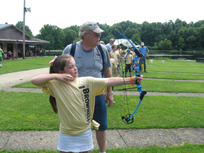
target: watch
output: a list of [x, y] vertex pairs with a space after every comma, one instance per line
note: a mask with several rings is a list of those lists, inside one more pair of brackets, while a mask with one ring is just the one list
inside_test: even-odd
[[113, 94], [113, 90], [112, 92], [107, 92], [107, 94]]

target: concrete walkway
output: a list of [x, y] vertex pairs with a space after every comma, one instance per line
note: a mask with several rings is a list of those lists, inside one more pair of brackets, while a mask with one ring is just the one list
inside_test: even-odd
[[[107, 140], [106, 138], [107, 149], [117, 148], [134, 147], [144, 147], [153, 145], [162, 146], [175, 146], [182, 145], [187, 142], [194, 144], [204, 144], [204, 128], [181, 128], [177, 129], [145, 129], [123, 130], [107, 130]], [[0, 131], [0, 149], [22, 150], [39, 150], [41, 149], [56, 150], [58, 139], [58, 131]], [[41, 89], [35, 89], [11, 88], [11, 86], [25, 82], [30, 81], [31, 78], [37, 75], [45, 73], [49, 73], [49, 68], [38, 69], [18, 72], [1, 75], [0, 84], [0, 90], [10, 91], [17, 92], [42, 92]], [[204, 97], [204, 93], [166, 93], [152, 92], [148, 92], [149, 96], [159, 95], [170, 96], [181, 96], [196, 97], [194, 96]], [[98, 150], [98, 146], [95, 137], [95, 132], [93, 131], [94, 148]], [[136, 92], [129, 92], [126, 94], [132, 95], [139, 94]], [[114, 94], [120, 94], [123, 92], [115, 91], [114, 90]], [[193, 81], [191, 80], [184, 80], [187, 81]]]

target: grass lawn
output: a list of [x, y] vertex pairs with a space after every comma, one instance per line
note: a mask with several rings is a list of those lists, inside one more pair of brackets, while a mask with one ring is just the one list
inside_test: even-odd
[[[128, 96], [128, 105], [124, 100], [124, 95], [114, 95], [115, 104], [108, 108], [108, 115], [109, 129], [138, 129], [161, 128], [204, 127], [204, 97], [181, 97], [159, 96], [148, 96], [148, 93], [143, 100], [138, 110], [134, 116], [134, 122], [131, 124], [125, 124], [120, 117], [128, 113], [132, 113], [136, 107], [139, 101], [138, 96], [134, 96], [132, 95]], [[0, 118], [0, 131], [4, 130], [8, 131], [21, 130], [19, 131], [30, 130], [59, 130], [59, 123], [58, 116], [53, 111], [50, 104], [49, 105], [48, 95], [44, 93], [32, 93], [12, 92], [0, 91], [0, 112], [2, 112]], [[141, 73], [147, 78], [174, 79], [169, 81], [165, 80], [144, 80], [142, 86], [144, 90], [155, 92], [204, 92], [204, 83], [190, 82], [182, 82], [174, 81], [175, 79], [188, 80], [204, 80], [204, 63], [198, 63], [194, 61], [186, 61], [165, 59], [164, 65], [162, 64], [161, 59], [153, 59], [153, 63], [147, 62], [147, 69], [148, 73]], [[107, 150], [107, 153], [137, 153], [141, 152], [148, 153], [157, 153], [161, 152], [174, 153], [204, 153], [204, 144], [195, 145], [187, 143], [183, 146], [161, 147], [153, 146], [142, 148], [137, 147], [120, 149], [121, 148]], [[41, 57], [4, 61], [1, 69], [0, 74], [40, 68], [49, 67], [49, 62], [54, 56], [49, 57]], [[59, 151], [42, 150], [34, 151], [21, 151], [1, 150], [0, 148], [0, 153], [6, 153], [13, 152], [11, 153], [25, 152], [32, 153], [36, 152], [43, 153], [54, 153]], [[28, 82], [23, 84], [17, 85], [17, 87], [37, 87]], [[92, 153], [98, 153], [100, 150], [93, 150]], [[115, 90], [122, 87], [115, 87]], [[130, 87], [127, 84], [126, 87]]]
[[[193, 61], [172, 60], [165, 60], [165, 62], [166, 63], [162, 64], [162, 60], [153, 60], [153, 63], [147, 62], [147, 69], [148, 73], [141, 72], [142, 76], [143, 74], [145, 78], [151, 78], [166, 79], [170, 79], [189, 80], [204, 80], [204, 63], [197, 62]], [[125, 66], [119, 68], [123, 69], [124, 71]], [[122, 76], [122, 70], [120, 72], [120, 76]], [[127, 76], [129, 76], [129, 72], [128, 71]], [[132, 76], [134, 73], [135, 72], [132, 72]]]
[[[171, 80], [172, 81], [166, 80], [143, 80], [142, 87], [144, 89], [150, 92], [172, 92], [176, 93], [180, 92], [187, 93], [203, 93], [204, 91], [204, 82], [182, 82]], [[13, 86], [13, 87], [28, 88], [41, 88], [34, 85], [29, 81], [30, 82], [27, 82]], [[118, 89], [125, 88], [123, 87], [125, 86], [118, 86], [113, 88], [116, 92]], [[126, 88], [132, 87], [132, 85], [125, 85]], [[136, 88], [134, 89], [129, 89], [133, 91], [134, 91], [138, 90]]]
[[[171, 80], [143, 80], [142, 85], [142, 89], [151, 92], [171, 92], [176, 93], [180, 92], [187, 93], [203, 93], [204, 91], [204, 82], [183, 82]], [[114, 87], [114, 91], [118, 91], [116, 90], [121, 89], [125, 87], [123, 86], [116, 86], [118, 87]], [[134, 87], [132, 85], [125, 85], [126, 88]], [[129, 90], [136, 91], [138, 90], [135, 87], [134, 89], [131, 89]]]
[[3, 61], [2, 66], [4, 67], [0, 68], [0, 75], [2, 74], [14, 72], [28, 70], [42, 68], [49, 67], [49, 61], [53, 59], [55, 57], [53, 56], [47, 56], [43, 57], [34, 57], [23, 59], [19, 59], [9, 60]]
[[182, 60], [173, 60], [169, 59], [171, 60], [165, 60], [163, 65], [162, 63], [162, 60], [153, 60], [153, 63], [151, 63], [147, 64], [147, 70], [150, 71], [168, 72], [172, 72], [185, 73], [200, 73], [204, 74], [204, 63], [194, 61]]
[[[109, 153], [204, 153], [204, 144], [194, 145], [187, 143], [186, 143], [182, 146], [170, 146], [164, 147], [154, 146], [144, 147], [146, 148], [138, 147], [131, 147], [120, 149], [122, 148], [111, 149], [107, 149], [106, 152]], [[8, 150], [0, 150], [0, 153], [59, 153], [59, 151], [49, 150], [42, 150], [32, 151], [22, 150], [24, 151], [18, 150], [14, 151]], [[92, 150], [91, 153], [98, 153], [101, 151], [94, 149], [96, 150]]]
[[[192, 127], [204, 127], [204, 97], [186, 97], [152, 96], [146, 96], [143, 100], [138, 110], [134, 116], [135, 121], [131, 124], [127, 125], [121, 120], [121, 116], [128, 114], [127, 107], [127, 103], [124, 102], [124, 95], [114, 95], [114, 99], [117, 103], [112, 105], [108, 110], [109, 129], [137, 129], [160, 128], [169, 128]], [[0, 112], [3, 112], [0, 117], [0, 130], [55, 130], [59, 130], [59, 125], [58, 116], [54, 113], [48, 100], [48, 95], [44, 93], [33, 93], [11, 92], [0, 91], [0, 101], [2, 102], [0, 108]], [[130, 95], [128, 101], [129, 113], [132, 113], [136, 107], [139, 101], [139, 96]]]

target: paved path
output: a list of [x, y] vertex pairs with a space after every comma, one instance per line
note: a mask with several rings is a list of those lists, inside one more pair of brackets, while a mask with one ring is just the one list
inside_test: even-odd
[[[162, 146], [173, 146], [182, 145], [186, 142], [194, 144], [204, 144], [204, 128], [180, 128], [178, 129], [145, 129], [123, 130], [107, 130], [107, 138], [106, 142], [107, 146], [107, 149], [118, 148], [131, 147], [129, 146], [136, 147], [144, 147], [153, 145]], [[28, 150], [37, 150], [41, 149], [56, 150], [57, 143], [58, 139], [58, 131], [0, 131], [0, 148], [2, 149], [21, 150], [19, 149]], [[25, 82], [30, 81], [31, 78], [37, 75], [49, 72], [49, 68], [41, 68], [43, 69], [38, 69], [5, 74], [0, 76], [1, 77], [0, 82], [0, 90], [10, 91], [17, 92], [42, 92], [41, 89], [35, 89], [11, 88], [11, 86]], [[194, 96], [204, 97], [204, 93], [168, 93], [152, 92], [148, 92], [148, 96], [160, 95], [169, 96], [181, 96], [196, 97]], [[93, 130], [93, 138], [95, 149], [98, 149], [98, 146], [96, 142], [95, 136], [95, 132]], [[123, 92], [115, 91], [114, 90], [114, 94], [120, 94]], [[129, 92], [126, 94], [139, 94], [134, 92]], [[191, 80], [184, 80], [187, 81], [193, 81]]]

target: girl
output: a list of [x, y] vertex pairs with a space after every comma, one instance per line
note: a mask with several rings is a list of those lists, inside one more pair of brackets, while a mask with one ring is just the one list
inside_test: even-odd
[[50, 94], [50, 102], [52, 105], [54, 111], [58, 114], [60, 122], [60, 130], [59, 134], [58, 147], [57, 147], [60, 152], [74, 152], [89, 153], [93, 147], [92, 135], [91, 130], [91, 122], [96, 128], [100, 126], [96, 122], [92, 120], [94, 110], [95, 98], [96, 95], [105, 94], [107, 86], [116, 86], [124, 84], [124, 83], [129, 84], [135, 82], [136, 80], [141, 84], [143, 76], [139, 77], [125, 78], [123, 81], [123, 78], [102, 78], [84, 77], [78, 78], [78, 73], [75, 61], [71, 55], [66, 54], [56, 57], [50, 63], [50, 74], [45, 74], [34, 77], [31, 81], [34, 85], [39, 86], [43, 88], [43, 92]]

